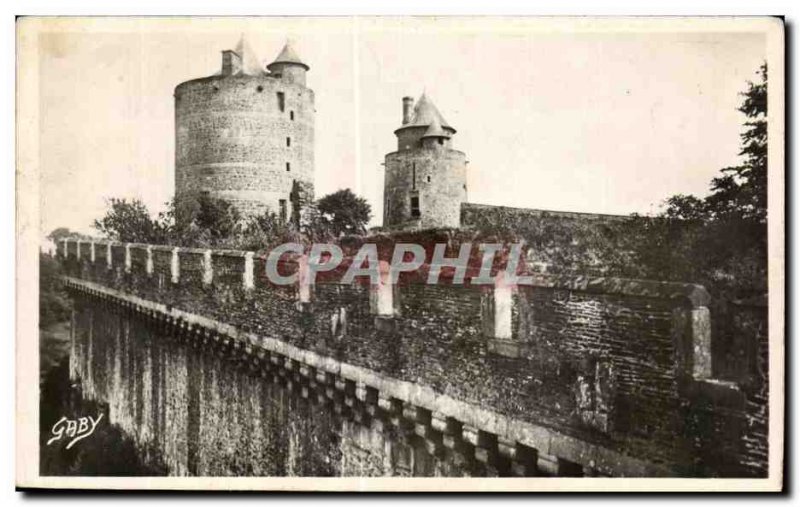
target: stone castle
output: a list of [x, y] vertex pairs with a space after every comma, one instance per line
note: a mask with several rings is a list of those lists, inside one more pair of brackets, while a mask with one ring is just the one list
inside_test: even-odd
[[427, 95], [423, 94], [414, 106], [413, 98], [404, 96], [402, 124], [395, 132], [398, 142], [397, 151], [387, 154], [385, 160], [384, 207], [384, 228], [409, 228], [458, 227], [460, 223], [460, 207], [467, 197], [466, 172], [466, 155], [452, 148], [452, 137], [457, 131], [450, 126]]
[[[330, 281], [313, 285], [300, 276], [290, 285], [275, 285], [267, 275], [267, 256], [261, 252], [65, 239], [59, 250], [65, 272], [64, 283], [72, 299], [70, 377], [84, 398], [99, 402], [109, 422], [119, 427], [148, 458], [178, 476], [375, 476], [766, 477], [768, 460], [769, 386], [767, 307], [763, 302], [733, 302], [727, 320], [713, 315], [715, 303], [704, 287], [695, 284], [607, 277], [565, 270], [570, 258], [548, 258], [554, 269], [530, 270], [532, 284], [516, 288], [483, 286], [471, 270], [464, 283], [427, 284], [406, 279], [384, 291], [381, 284]], [[289, 45], [262, 71], [243, 41], [235, 51], [225, 51], [220, 74], [180, 84], [176, 90], [177, 192], [205, 192], [228, 199], [246, 214], [274, 209], [288, 220], [313, 198], [313, 92], [304, 85], [307, 67]], [[603, 232], [608, 216], [496, 207], [467, 203], [465, 154], [451, 148], [455, 132], [424, 93], [416, 103], [405, 97], [397, 150], [386, 156], [384, 225], [393, 230], [483, 226], [530, 234], [529, 243], [561, 236], [569, 244]], [[450, 259], [473, 239], [472, 231], [397, 232], [406, 241], [448, 244]], [[744, 353], [731, 363], [715, 336], [723, 336]], [[296, 261], [286, 261], [287, 274], [301, 269]]]
[[222, 51], [221, 71], [208, 77], [183, 82], [175, 88], [176, 152], [175, 169], [175, 188], [178, 195], [191, 192], [204, 192], [232, 203], [245, 216], [258, 215], [269, 209], [287, 220], [298, 215], [302, 205], [313, 200], [314, 170], [314, 92], [306, 86], [306, 73], [309, 69], [288, 42], [273, 62], [263, 70], [243, 37], [235, 50]]
[[[180, 83], [175, 90], [176, 150], [175, 177], [176, 194], [205, 193], [231, 202], [245, 218], [270, 210], [286, 221], [297, 221], [303, 208], [314, 201], [314, 132], [315, 116], [314, 93], [306, 84], [306, 74], [310, 68], [298, 55], [291, 43], [287, 42], [274, 61], [263, 67], [243, 37], [235, 49], [222, 51], [221, 71], [213, 75]], [[622, 216], [551, 211], [468, 203], [466, 154], [453, 148], [453, 138], [457, 130], [449, 124], [428, 95], [423, 93], [417, 101], [410, 97], [402, 98], [402, 123], [395, 131], [398, 149], [385, 155], [384, 202], [383, 227], [389, 231], [468, 227], [487, 223], [536, 221], [541, 219], [577, 222], [618, 221]]]
[[[202, 192], [232, 202], [245, 217], [270, 210], [286, 220], [298, 217], [302, 207], [314, 198], [314, 92], [306, 86], [306, 74], [309, 69], [288, 42], [272, 63], [263, 68], [243, 37], [235, 49], [222, 51], [221, 71], [209, 77], [190, 80], [178, 85], [175, 90], [176, 146], [175, 194]], [[461, 205], [467, 200], [466, 155], [452, 148], [452, 139], [457, 130], [449, 125], [430, 98], [423, 94], [416, 103], [412, 97], [403, 97], [402, 125], [395, 131], [398, 143], [397, 151], [385, 155], [384, 226], [391, 229], [454, 227], [460, 226]]]

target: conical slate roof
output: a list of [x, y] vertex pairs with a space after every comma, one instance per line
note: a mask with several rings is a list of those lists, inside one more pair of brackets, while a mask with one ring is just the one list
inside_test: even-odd
[[443, 129], [438, 117], [434, 116], [434, 117], [427, 129], [425, 133], [422, 137], [424, 138], [429, 137], [443, 137], [450, 138], [450, 133]]
[[267, 66], [268, 68], [275, 64], [281, 63], [286, 64], [294, 64], [302, 66], [307, 70], [309, 70], [309, 66], [302, 61], [294, 49], [291, 42], [288, 40], [281, 51], [272, 63]]
[[435, 121], [439, 124], [438, 130], [446, 128], [454, 132], [456, 130], [448, 124], [435, 105], [427, 96], [424, 91], [415, 105], [411, 119], [407, 124], [402, 125], [402, 128], [412, 127], [429, 126]]
[[241, 60], [242, 68], [242, 73], [250, 75], [255, 75], [264, 74], [263, 66], [259, 59], [250, 47], [245, 38], [243, 33], [235, 49], [235, 51]]

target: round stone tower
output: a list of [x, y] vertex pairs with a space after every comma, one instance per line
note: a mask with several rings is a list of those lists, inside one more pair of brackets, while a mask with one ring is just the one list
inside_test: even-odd
[[415, 105], [413, 98], [403, 97], [403, 118], [401, 127], [395, 131], [398, 141], [397, 151], [387, 154], [385, 158], [384, 209], [383, 226], [390, 229], [413, 229], [443, 227], [460, 227], [460, 206], [467, 198], [465, 153], [452, 149], [452, 137], [457, 131], [447, 123], [431, 100], [423, 93]]
[[314, 92], [306, 86], [306, 73], [309, 69], [288, 43], [272, 63], [263, 69], [243, 38], [235, 50], [222, 51], [221, 71], [214, 75], [181, 83], [175, 88], [176, 158], [175, 186], [177, 195], [188, 193], [204, 193], [230, 201], [246, 218], [270, 210], [287, 220], [296, 219], [303, 205], [313, 200], [314, 158]]

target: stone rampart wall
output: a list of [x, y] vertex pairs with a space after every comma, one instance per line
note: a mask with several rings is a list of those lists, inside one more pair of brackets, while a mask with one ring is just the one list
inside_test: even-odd
[[747, 424], [717, 430], [732, 418], [729, 400], [734, 399], [751, 408], [733, 410], [735, 417], [758, 412], [767, 400], [761, 391], [711, 379], [710, 319], [707, 292], [696, 285], [602, 278], [570, 278], [538, 274], [533, 284], [510, 293], [511, 312], [496, 311], [501, 294], [493, 287], [412, 284], [396, 286], [388, 293], [363, 284], [317, 284], [305, 292], [296, 286], [273, 286], [265, 277], [265, 259], [253, 253], [183, 249], [141, 245], [111, 245], [112, 265], [89, 256], [90, 249], [109, 249], [107, 243], [66, 241], [61, 248], [70, 277], [165, 309], [226, 326], [234, 335], [251, 337], [257, 347], [265, 338], [297, 352], [297, 361], [311, 360], [315, 369], [331, 360], [341, 371], [355, 367], [358, 376], [344, 378], [367, 389], [397, 383], [386, 396], [415, 406], [446, 421], [450, 419], [489, 436], [489, 450], [496, 453], [500, 447], [531, 449], [601, 474], [614, 475], [748, 475], [761, 473], [746, 463], [765, 448], [764, 433]]

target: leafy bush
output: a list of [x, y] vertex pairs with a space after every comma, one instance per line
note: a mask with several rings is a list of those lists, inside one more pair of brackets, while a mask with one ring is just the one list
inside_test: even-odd
[[153, 242], [157, 243], [163, 241], [167, 233], [163, 225], [160, 221], [152, 219], [144, 203], [137, 199], [129, 200], [122, 198], [112, 198], [108, 200], [109, 209], [102, 219], [94, 221], [94, 228], [110, 239], [123, 242], [136, 242], [140, 243]]
[[321, 198], [317, 203], [317, 207], [323, 221], [326, 222], [332, 233], [337, 237], [344, 234], [366, 234], [366, 225], [369, 221], [371, 216], [371, 207], [365, 199], [357, 196], [349, 189], [343, 189]]
[[249, 218], [243, 218], [234, 205], [223, 199], [213, 197], [205, 193], [183, 194], [166, 204], [168, 209], [153, 218], [142, 201], [113, 198], [109, 200], [109, 208], [104, 217], [95, 221], [95, 228], [108, 238], [117, 241], [175, 245], [177, 246], [263, 250], [284, 242], [317, 242], [330, 241], [344, 234], [363, 234], [370, 215], [370, 205], [362, 198], [357, 197], [349, 190], [342, 190], [304, 207], [295, 220], [287, 222], [271, 211]]
[[746, 116], [740, 154], [744, 159], [741, 165], [721, 169], [722, 175], [711, 180], [711, 194], [703, 199], [692, 196], [678, 195], [668, 199], [660, 220], [648, 222], [642, 236], [644, 240], [635, 249], [639, 264], [645, 267], [645, 274], [650, 277], [669, 280], [681, 279], [703, 284], [717, 297], [725, 299], [747, 298], [766, 293], [767, 287], [767, 68], [765, 63], [757, 72], [761, 79], [759, 83], [749, 82], [739, 109]]
[[235, 206], [223, 199], [213, 197], [204, 192], [195, 194], [181, 194], [168, 204], [168, 211], [159, 215], [159, 221], [166, 232], [165, 242], [176, 245], [194, 247], [215, 247], [240, 234], [243, 226], [241, 216]]

